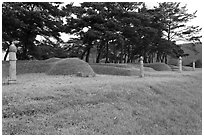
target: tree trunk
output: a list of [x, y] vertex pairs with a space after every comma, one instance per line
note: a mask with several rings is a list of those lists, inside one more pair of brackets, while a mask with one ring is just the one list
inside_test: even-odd
[[160, 55], [161, 54], [157, 53], [157, 57], [156, 62], [160, 62], [161, 60], [160, 59]]
[[108, 63], [109, 51], [109, 46], [107, 41], [106, 46], [106, 58], [105, 63]]
[[85, 61], [88, 62], [89, 62], [90, 49], [92, 48], [88, 48], [87, 51], [86, 57]]
[[8, 57], [9, 49], [9, 45], [6, 51], [6, 53], [4, 57], [4, 61], [6, 61], [7, 55]]
[[87, 49], [86, 47], [80, 58], [82, 61], [83, 59], [85, 54], [87, 50]]
[[123, 60], [123, 54], [124, 56], [123, 49], [123, 45], [120, 46], [122, 46], [121, 49], [121, 54], [120, 59], [120, 63], [124, 63], [122, 62]]
[[100, 62], [100, 58], [103, 47], [103, 41], [100, 45], [99, 49], [97, 51], [98, 53], [96, 59], [96, 63], [99, 63]]
[[117, 63], [117, 54], [116, 56], [117, 52], [115, 48], [115, 45], [114, 47], [114, 52], [113, 50], [114, 54], [114, 63]]
[[127, 56], [128, 60], [127, 58], [127, 63], [130, 63], [130, 58], [131, 54], [130, 50], [131, 52], [131, 46], [128, 46]]
[[97, 58], [96, 59], [96, 63], [99, 63], [100, 62], [100, 58], [101, 52], [98, 52]]
[[26, 43], [23, 47], [22, 59], [25, 60], [29, 59], [28, 58], [27, 53], [27, 45]]
[[167, 56], [166, 54], [165, 56], [165, 64], [167, 64], [168, 63]]

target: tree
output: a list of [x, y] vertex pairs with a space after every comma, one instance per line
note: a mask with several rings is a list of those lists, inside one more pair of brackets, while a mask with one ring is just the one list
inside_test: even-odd
[[[200, 26], [187, 26], [186, 23], [196, 17], [196, 10], [193, 14], [187, 13], [186, 5], [182, 7], [180, 5], [182, 4], [175, 2], [165, 2], [163, 3], [159, 3], [159, 7], [155, 9], [160, 13], [161, 17], [160, 15], [161, 20], [165, 27], [163, 31], [164, 38], [170, 43], [174, 42], [178, 40], [193, 42], [200, 41], [201, 36], [199, 35], [199, 31], [202, 29], [198, 27]], [[169, 50], [170, 49], [174, 49], [174, 51], [181, 51], [177, 46], [169, 47]], [[181, 52], [176, 53], [181, 55]], [[166, 44], [169, 45], [175, 45], [173, 44]], [[185, 55], [184, 52], [183, 55]], [[168, 50], [168, 47], [166, 47], [167, 48]]]
[[[63, 22], [62, 18], [64, 14], [60, 9], [59, 7], [60, 3], [37, 2], [4, 2], [2, 6], [2, 24], [3, 34], [2, 34], [4, 43], [5, 42], [10, 42], [14, 40], [16, 40], [20, 41], [20, 46], [22, 51], [20, 54], [21, 58], [19, 59], [29, 59], [29, 55], [33, 56], [37, 58], [38, 58], [37, 53], [40, 44], [35, 44], [40, 42], [35, 38], [39, 35], [45, 38], [45, 40], [49, 40], [50, 37], [53, 37], [56, 41], [60, 41], [60, 36], [59, 32], [63, 31]], [[53, 46], [55, 45], [51, 45], [49, 46]]]
[[[186, 13], [185, 7], [180, 8], [178, 3], [166, 3], [160, 4], [160, 6], [153, 9], [147, 9], [145, 3], [139, 2], [86, 2], [81, 4], [81, 6], [73, 7], [72, 11], [75, 17], [67, 17], [66, 32], [77, 35], [82, 42], [83, 43], [80, 49], [81, 59], [85, 57], [87, 62], [88, 62], [90, 51], [94, 46], [97, 50], [96, 62], [99, 63], [100, 59], [104, 58], [106, 63], [111, 62], [119, 62], [121, 63], [132, 62], [141, 56], [144, 56], [144, 62], [154, 62], [153, 58], [157, 58], [157, 61], [162, 62], [167, 62], [167, 55], [174, 56], [185, 55], [180, 47], [175, 45], [175, 38], [181, 35], [187, 39], [187, 35], [193, 37], [188, 37], [189, 40], [195, 40], [200, 38], [192, 34], [199, 31], [199, 27], [187, 27], [181, 31], [178, 32], [177, 30], [184, 27], [186, 22], [193, 18], [195, 15]], [[83, 31], [85, 27], [88, 31]]]
[[[79, 35], [84, 42], [87, 46], [85, 46], [84, 53], [82, 56], [87, 52], [93, 47], [93, 43], [97, 41], [101, 44], [97, 44], [98, 53], [96, 61], [97, 63], [101, 57], [105, 57], [106, 61], [104, 62], [109, 62], [110, 58], [109, 55], [111, 54], [111, 47], [108, 45], [114, 45], [111, 43], [115, 43], [120, 51], [120, 62], [122, 62], [124, 54], [124, 36], [122, 35], [123, 27], [123, 23], [121, 19], [121, 15], [126, 14], [127, 10], [132, 11], [135, 9], [132, 7], [136, 7], [139, 3], [116, 3], [110, 2], [112, 3], [82, 3], [80, 7], [75, 7], [73, 8], [74, 14], [78, 17], [76, 18], [67, 18], [68, 22], [66, 30], [71, 32], [73, 34]], [[85, 27], [89, 29], [88, 30], [87, 32], [82, 31]], [[115, 50], [113, 53], [117, 53]], [[85, 58], [88, 58], [88, 53], [87, 53], [87, 57]], [[116, 49], [117, 48], [112, 48], [112, 49]]]

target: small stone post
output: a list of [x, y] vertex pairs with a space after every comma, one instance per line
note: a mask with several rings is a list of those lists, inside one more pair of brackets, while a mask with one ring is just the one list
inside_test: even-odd
[[141, 55], [140, 60], [140, 77], [144, 77], [144, 72], [143, 61], [143, 57]]
[[195, 71], [195, 61], [193, 61], [192, 66], [193, 67], [193, 71]]
[[182, 57], [180, 55], [178, 62], [179, 72], [182, 72]]
[[12, 43], [9, 48], [9, 75], [8, 84], [12, 84], [16, 83], [16, 59], [17, 61], [16, 56], [17, 49], [16, 46], [14, 44], [17, 42], [16, 41], [12, 42]]

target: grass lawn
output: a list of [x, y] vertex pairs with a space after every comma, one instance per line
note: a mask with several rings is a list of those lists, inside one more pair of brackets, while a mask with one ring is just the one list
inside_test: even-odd
[[88, 78], [57, 75], [47, 75], [44, 73], [34, 73], [22, 74], [17, 76], [17, 84], [11, 85], [2, 85], [2, 133], [11, 135], [16, 134], [46, 134], [50, 135], [65, 134], [98, 134], [115, 135], [133, 134], [138, 135], [143, 134], [150, 135], [163, 134], [167, 135], [176, 134], [202, 134], [202, 72], [200, 68], [195, 71], [187, 71], [180, 73], [172, 71], [158, 72], [148, 72], [144, 78], [140, 78], [137, 76], [126, 76], [96, 75], [96, 77], [88, 77]]

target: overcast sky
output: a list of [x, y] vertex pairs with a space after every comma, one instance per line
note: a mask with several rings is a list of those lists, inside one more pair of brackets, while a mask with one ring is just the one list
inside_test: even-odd
[[[192, 13], [197, 10], [197, 14], [196, 12], [197, 17], [190, 22], [189, 21], [189, 25], [192, 25], [199, 26], [203, 28], [203, 24], [204, 24], [202, 17], [204, 12], [204, 6], [202, 1], [200, 0], [170, 0], [166, 0], [166, 2], [179, 2], [183, 5], [187, 4], [187, 9], [190, 11], [187, 13]], [[164, 0], [148, 0], [142, 1], [144, 0], [138, 0], [138, 2], [144, 2], [146, 3], [149, 8], [151, 8], [158, 5], [158, 2], [165, 2]], [[124, 2], [124, 1], [125, 0], [120, 1], [122, 0], [105, 0], [101, 1], [97, 0], [93, 0], [91, 1], [89, 0], [90, 3], [91, 2]], [[61, 0], [59, 1], [67, 3], [74, 2], [74, 5], [79, 5], [79, 3], [85, 2], [85, 1], [73, 0], [63, 1]], [[64, 41], [67, 41], [69, 36], [66, 34], [62, 34], [61, 37]], [[56, 2], [56, 0], [46, 0], [46, 2]], [[137, 2], [136, 0], [127, 0], [126, 2]], [[22, 0], [22, 2], [27, 2], [30, 0]], [[43, 0], [36, 0], [39, 2], [45, 1]], [[203, 34], [203, 30], [202, 30], [201, 34]], [[183, 42], [179, 42], [177, 44], [181, 43]], [[89, 2], [87, 0], [86, 1]], [[30, 2], [32, 2], [31, 0]], [[3, 56], [2, 57], [3, 59]]]
[[[201, 0], [172, 0], [174, 1], [170, 0], [166, 1], [162, 0], [149, 0], [141, 1], [143, 0], [138, 0], [138, 2], [142, 1], [140, 2], [145, 2], [148, 8], [153, 8], [154, 6], [158, 6], [158, 2], [181, 2], [181, 6], [187, 5], [188, 13], [192, 13], [196, 11], [197, 9], [196, 17], [197, 15], [197, 17], [190, 21], [187, 25], [191, 25], [203, 27], [203, 22], [202, 15], [204, 6], [202, 1], [201, 3]], [[74, 3], [75, 6], [81, 5], [78, 3], [87, 2], [85, 1], [89, 2], [87, 0], [83, 1], [76, 0], [74, 1], [66, 1], [65, 3], [75, 2]], [[118, 0], [113, 0], [109, 1], [105, 0], [101, 1], [97, 0], [93, 0], [90, 2], [123, 2], [125, 1], [123, 0], [124, 1]], [[68, 35], [64, 34], [63, 33], [61, 38], [65, 41], [67, 41], [67, 37], [69, 37]], [[128, 0], [126, 1], [124, 2], [137, 2], [136, 0]], [[181, 43], [183, 42], [179, 42], [177, 43]]]
[[[167, 1], [161, 0], [126, 0], [128, 1], [120, 0], [102, 0], [104, 1], [100, 0], [101, 1], [97, 0], [93, 0], [90, 2], [105, 2], [103, 1], [108, 2], [138, 2], [136, 1], [141, 2], [139, 1], [144, 2], [145, 2], [147, 6], [147, 7], [152, 8], [155, 6], [158, 6], [158, 2], [181, 2], [181, 5], [183, 5], [187, 4], [187, 8], [189, 11], [189, 13], [192, 13], [197, 10], [197, 14], [196, 12], [197, 17], [196, 18], [192, 20], [193, 25], [195, 25], [202, 26], [203, 22], [202, 21], [202, 15], [203, 11], [202, 13], [204, 7], [203, 2], [200, 0], [165, 0]], [[75, 0], [74, 3], [74, 5], [80, 5], [78, 4], [86, 1], [88, 0], [83, 1]]]

